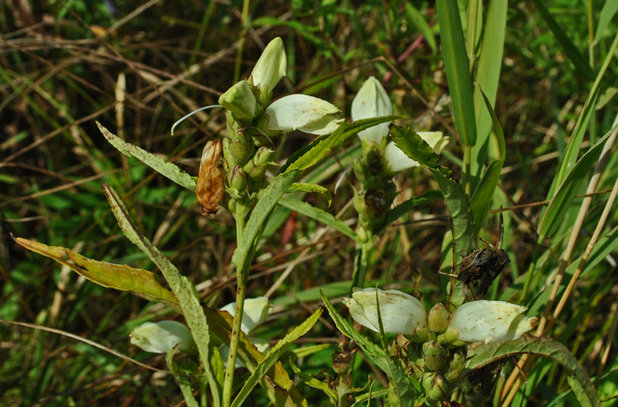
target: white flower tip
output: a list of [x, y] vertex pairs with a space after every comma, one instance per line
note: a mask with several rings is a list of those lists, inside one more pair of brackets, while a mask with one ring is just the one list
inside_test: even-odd
[[[377, 299], [379, 305], [383, 328], [385, 333], [401, 334], [412, 335], [418, 327], [422, 327], [426, 325], [426, 312], [424, 307], [420, 301], [413, 296], [397, 290], [383, 290], [377, 289]], [[355, 321], [363, 326], [376, 332], [379, 332], [379, 328], [378, 309], [376, 299], [376, 288], [368, 288], [356, 291], [352, 294], [352, 298], [347, 298], [341, 299], [348, 308], [352, 317]]]
[[322, 135], [329, 134], [336, 130], [341, 122], [337, 117], [339, 110], [336, 106], [319, 98], [302, 94], [295, 94], [286, 96], [275, 101], [266, 108], [265, 113], [268, 118], [267, 130], [289, 132], [297, 130], [313, 134]]
[[[351, 110], [351, 115], [353, 120], [357, 120], [392, 115], [392, 104], [388, 95], [378, 80], [372, 76], [364, 82], [352, 103]], [[390, 122], [385, 122], [362, 131], [358, 133], [359, 138], [368, 142], [374, 142], [378, 143], [388, 134]]]
[[[243, 310], [243, 314], [241, 330], [246, 334], [252, 331], [257, 326], [261, 324], [268, 316], [270, 309], [270, 304], [267, 297], [257, 297], [255, 298], [245, 299]], [[235, 311], [236, 303], [234, 302], [224, 306], [219, 310], [228, 312], [233, 316], [235, 316]]]
[[190, 331], [184, 324], [174, 321], [160, 321], [155, 323], [147, 322], [132, 330], [130, 334], [130, 342], [145, 351], [153, 353], [166, 353], [178, 344], [180, 350], [186, 350], [191, 349], [194, 345], [192, 336]]
[[282, 39], [280, 37], [276, 37], [268, 43], [257, 62], [251, 74], [250, 79], [253, 85], [261, 90], [266, 89], [270, 94], [281, 78], [286, 75], [287, 63], [286, 56]]

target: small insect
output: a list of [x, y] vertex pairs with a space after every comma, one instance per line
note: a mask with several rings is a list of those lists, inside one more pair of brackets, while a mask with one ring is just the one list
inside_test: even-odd
[[502, 272], [504, 268], [510, 261], [508, 254], [500, 248], [502, 241], [503, 230], [502, 215], [500, 221], [500, 228], [498, 240], [495, 245], [485, 241], [484, 242], [487, 246], [486, 248], [476, 249], [462, 259], [459, 268], [459, 273], [457, 278], [467, 286], [475, 299], [482, 298], [486, 293], [495, 278]]

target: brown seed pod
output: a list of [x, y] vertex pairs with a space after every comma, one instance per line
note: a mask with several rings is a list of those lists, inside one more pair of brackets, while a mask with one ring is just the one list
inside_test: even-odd
[[208, 215], [215, 214], [218, 210], [218, 203], [224, 198], [225, 189], [223, 179], [223, 174], [220, 168], [220, 162], [222, 151], [222, 144], [220, 140], [209, 140], [206, 144], [203, 150], [199, 171], [198, 179], [195, 191], [197, 199], [201, 205], [203, 215]]

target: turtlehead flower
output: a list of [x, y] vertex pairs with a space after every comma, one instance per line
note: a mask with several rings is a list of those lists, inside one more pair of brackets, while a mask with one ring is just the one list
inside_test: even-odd
[[145, 351], [153, 353], [166, 353], [177, 345], [181, 351], [191, 350], [195, 345], [190, 331], [184, 324], [174, 321], [166, 320], [154, 323], [147, 322], [132, 330], [130, 334], [130, 342]]
[[[243, 310], [243, 316], [241, 326], [241, 330], [245, 335], [249, 335], [252, 330], [263, 322], [268, 316], [270, 309], [270, 304], [267, 297], [255, 297], [257, 298], [245, 299]], [[269, 342], [260, 338], [250, 337], [249, 340], [261, 353], [265, 352], [270, 346]], [[236, 304], [235, 302], [226, 305], [220, 308], [221, 311], [225, 311], [229, 313], [234, 317]], [[220, 348], [221, 355], [224, 361], [227, 360], [229, 353], [229, 347], [224, 345]], [[243, 367], [245, 365], [237, 358], [235, 366], [237, 368]]]
[[336, 130], [342, 120], [338, 118], [339, 109], [330, 103], [312, 96], [299, 94], [288, 95], [263, 108], [270, 100], [273, 89], [285, 74], [287, 68], [286, 55], [281, 38], [277, 37], [268, 44], [257, 62], [248, 80], [244, 80], [237, 83], [220, 96], [219, 103], [232, 114], [235, 119], [247, 123], [259, 118], [264, 114], [264, 118], [257, 121], [258, 125], [267, 131], [287, 133], [296, 130], [318, 135], [323, 135], [331, 133]]
[[498, 301], [479, 300], [462, 304], [453, 314], [448, 330], [454, 330], [459, 340], [466, 342], [482, 342], [486, 343], [499, 342], [517, 339], [527, 332], [533, 329], [539, 319], [535, 317], [525, 317], [524, 313], [528, 308], [519, 305]]
[[383, 327], [385, 333], [413, 335], [417, 329], [426, 326], [426, 311], [422, 303], [413, 296], [397, 290], [383, 290], [375, 288], [366, 288], [354, 292], [351, 298], [343, 298], [342, 300], [349, 310], [352, 317], [359, 324], [375, 332], [379, 332], [378, 303]]
[[[391, 102], [388, 95], [378, 80], [372, 76], [365, 81], [352, 103], [351, 111], [352, 119], [357, 120], [392, 115], [393, 111]], [[417, 162], [411, 159], [392, 142], [386, 145], [385, 158], [390, 166], [392, 171], [397, 172], [420, 165]], [[365, 142], [370, 143], [379, 143], [388, 135], [390, 122], [385, 122], [362, 131], [358, 133], [359, 138]], [[418, 132], [419, 136], [426, 142], [427, 142], [436, 153], [442, 152], [449, 142], [449, 138], [444, 136], [442, 132]]]

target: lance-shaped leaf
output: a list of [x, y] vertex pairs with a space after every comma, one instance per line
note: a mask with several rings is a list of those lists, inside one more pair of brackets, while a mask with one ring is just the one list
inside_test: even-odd
[[600, 402], [596, 392], [590, 380], [582, 366], [572, 354], [561, 344], [549, 338], [540, 338], [528, 336], [516, 340], [499, 343], [491, 343], [474, 348], [473, 353], [468, 352], [469, 359], [466, 364], [466, 369], [477, 369], [487, 365], [497, 360], [524, 353], [547, 357], [552, 359], [560, 364], [568, 370], [571, 374], [568, 381], [575, 395], [582, 406], [589, 407], [593, 407], [600, 406]]
[[147, 165], [157, 172], [190, 191], [194, 191], [196, 186], [196, 181], [187, 173], [174, 164], [166, 161], [162, 158], [128, 142], [113, 134], [98, 122], [96, 123], [104, 137], [119, 151], [126, 156], [133, 156]]
[[27, 249], [52, 259], [68, 267], [89, 280], [104, 287], [130, 292], [151, 301], [162, 301], [178, 309], [178, 302], [173, 293], [158, 282], [152, 272], [123, 265], [94, 260], [83, 256], [69, 249], [58, 246], [48, 246], [42, 243], [17, 237], [16, 242]]

